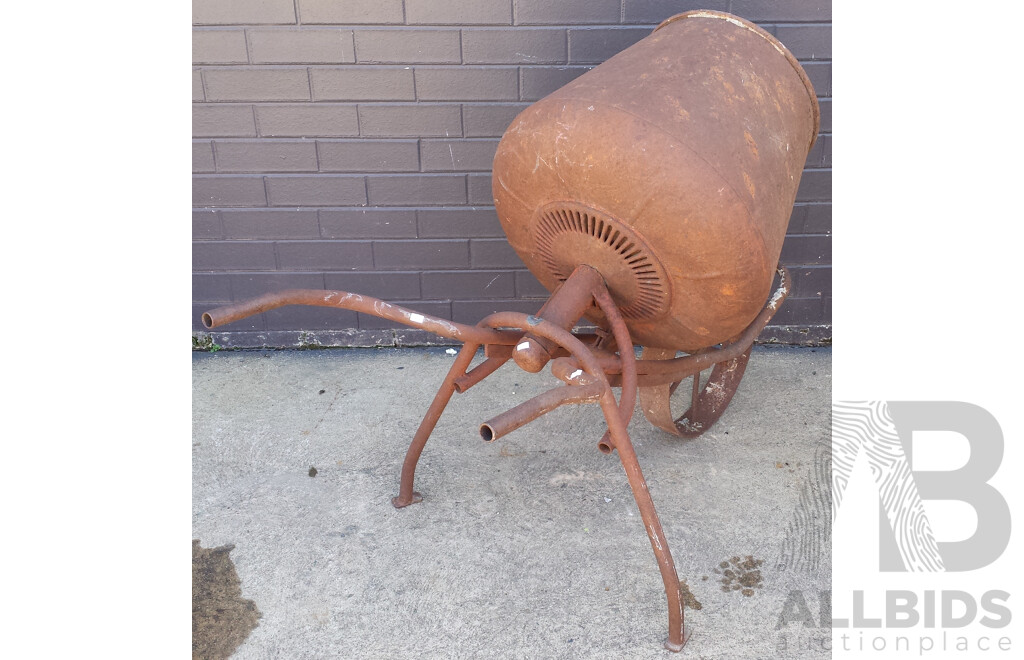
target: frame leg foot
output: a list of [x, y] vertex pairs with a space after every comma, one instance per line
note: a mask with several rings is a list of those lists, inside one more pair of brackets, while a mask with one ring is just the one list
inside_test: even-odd
[[682, 631], [682, 641], [678, 643], [674, 643], [671, 638], [667, 638], [664, 643], [664, 647], [671, 652], [677, 652], [681, 651], [689, 639], [691, 632], [688, 626], [684, 625]]
[[422, 494], [413, 491], [414, 474], [422, 451], [434, 428], [455, 390], [455, 380], [465, 374], [478, 348], [478, 344], [466, 343], [456, 358], [419, 427], [407, 451], [400, 478], [400, 494], [391, 501], [397, 509], [422, 501]]
[[422, 501], [422, 494], [414, 491], [408, 499], [404, 499], [400, 496], [392, 497], [392, 505], [397, 509], [403, 508], [412, 504], [418, 503]]

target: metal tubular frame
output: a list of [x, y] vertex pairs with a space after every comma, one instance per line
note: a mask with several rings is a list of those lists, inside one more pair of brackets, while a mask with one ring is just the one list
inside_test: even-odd
[[[550, 361], [551, 372], [565, 384], [517, 406], [482, 425], [481, 433], [489, 441], [520, 427], [565, 403], [599, 403], [608, 428], [597, 447], [606, 454], [617, 451], [650, 541], [664, 584], [668, 607], [668, 636], [664, 647], [679, 652], [689, 636], [684, 624], [682, 593], [670, 550], [627, 430], [639, 394], [643, 412], [654, 425], [674, 435], [691, 438], [702, 434], [721, 416], [740, 383], [754, 340], [789, 293], [791, 282], [787, 269], [778, 267], [779, 286], [760, 314], [740, 335], [719, 347], [676, 358], [676, 351], [646, 346], [639, 360], [623, 316], [597, 271], [586, 265], [579, 266], [541, 309], [544, 317], [511, 312], [496, 312], [472, 327], [429, 316], [367, 296], [340, 291], [290, 290], [212, 310], [203, 315], [204, 326], [212, 328], [285, 305], [311, 305], [347, 309], [384, 318], [464, 343], [412, 439], [403, 464], [398, 495], [391, 500], [397, 509], [422, 501], [422, 495], [413, 489], [416, 468], [424, 447], [453, 394], [467, 392], [523, 350], [521, 369], [537, 372]], [[610, 327], [612, 336], [574, 334], [571, 330], [591, 304], [599, 307]], [[669, 398], [683, 379], [693, 377], [691, 408], [676, 421], [671, 418]], [[472, 361], [481, 345], [485, 347], [486, 359], [470, 371]], [[700, 373], [711, 367], [712, 373], [703, 389], [700, 385]], [[618, 403], [615, 399], [612, 387], [623, 388]], [[612, 339], [616, 352], [605, 350]]]

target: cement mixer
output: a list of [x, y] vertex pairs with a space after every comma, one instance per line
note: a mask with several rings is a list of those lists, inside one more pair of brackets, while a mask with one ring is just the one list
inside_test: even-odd
[[[668, 650], [680, 651], [687, 638], [680, 585], [669, 548], [627, 430], [639, 396], [645, 416], [655, 426], [678, 437], [697, 438], [720, 418], [740, 383], [755, 339], [790, 292], [790, 276], [778, 261], [804, 163], [818, 132], [819, 112], [814, 89], [800, 65], [777, 39], [752, 23], [726, 13], [702, 10], [683, 13], [662, 22], [651, 35], [521, 112], [505, 132], [495, 155], [492, 181], [495, 208], [512, 248], [552, 295], [535, 315], [507, 312], [492, 314], [473, 326], [448, 321], [353, 292], [291, 289], [205, 312], [202, 323], [210, 329], [285, 305], [307, 305], [354, 310], [432, 332], [463, 345], [408, 448], [394, 505], [398, 509], [423, 500], [413, 487], [416, 464], [435, 425], [453, 394], [466, 392], [509, 361], [532, 374], [548, 367], [563, 384], [481, 424], [480, 435], [490, 442], [563, 405], [598, 403], [608, 427], [596, 448], [619, 455], [662, 575], [668, 603]], [[670, 397], [686, 378], [692, 381], [689, 407], [679, 418], [672, 415]], [[596, 326], [595, 331], [572, 331], [584, 319]], [[484, 359], [470, 368], [481, 347]]]

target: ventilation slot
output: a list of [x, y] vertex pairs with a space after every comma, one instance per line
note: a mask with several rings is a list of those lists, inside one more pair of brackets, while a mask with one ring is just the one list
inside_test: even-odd
[[556, 204], [543, 208], [535, 217], [533, 229], [538, 253], [552, 278], [560, 283], [565, 281], [577, 265], [586, 263], [600, 270], [608, 282], [609, 287], [620, 303], [623, 316], [634, 319], [652, 318], [666, 312], [669, 294], [664, 270], [640, 237], [624, 224], [599, 212], [574, 204]]

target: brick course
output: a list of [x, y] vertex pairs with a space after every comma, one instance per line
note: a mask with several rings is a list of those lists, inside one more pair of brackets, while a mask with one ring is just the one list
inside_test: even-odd
[[308, 63], [339, 64], [355, 62], [355, 56], [352, 32], [347, 30], [327, 29], [292, 29], [250, 29], [246, 31], [247, 35], [250, 60], [253, 64], [275, 64]]
[[[288, 287], [342, 289], [406, 303], [425, 312], [473, 324], [487, 313], [504, 309], [535, 313], [547, 293], [507, 245], [492, 203], [490, 167], [499, 137], [521, 110], [645, 36], [657, 24], [676, 13], [699, 8], [725, 10], [754, 21], [779, 38], [801, 62], [816, 88], [821, 109], [821, 135], [807, 160], [782, 257], [794, 276], [794, 291], [772, 323], [811, 326], [831, 323], [831, 3], [824, 0], [347, 0], [196, 0], [193, 4], [193, 324], [198, 331], [201, 309]], [[340, 310], [291, 308], [262, 314], [225, 330], [279, 337], [302, 331], [352, 330], [382, 337], [395, 324]]]

